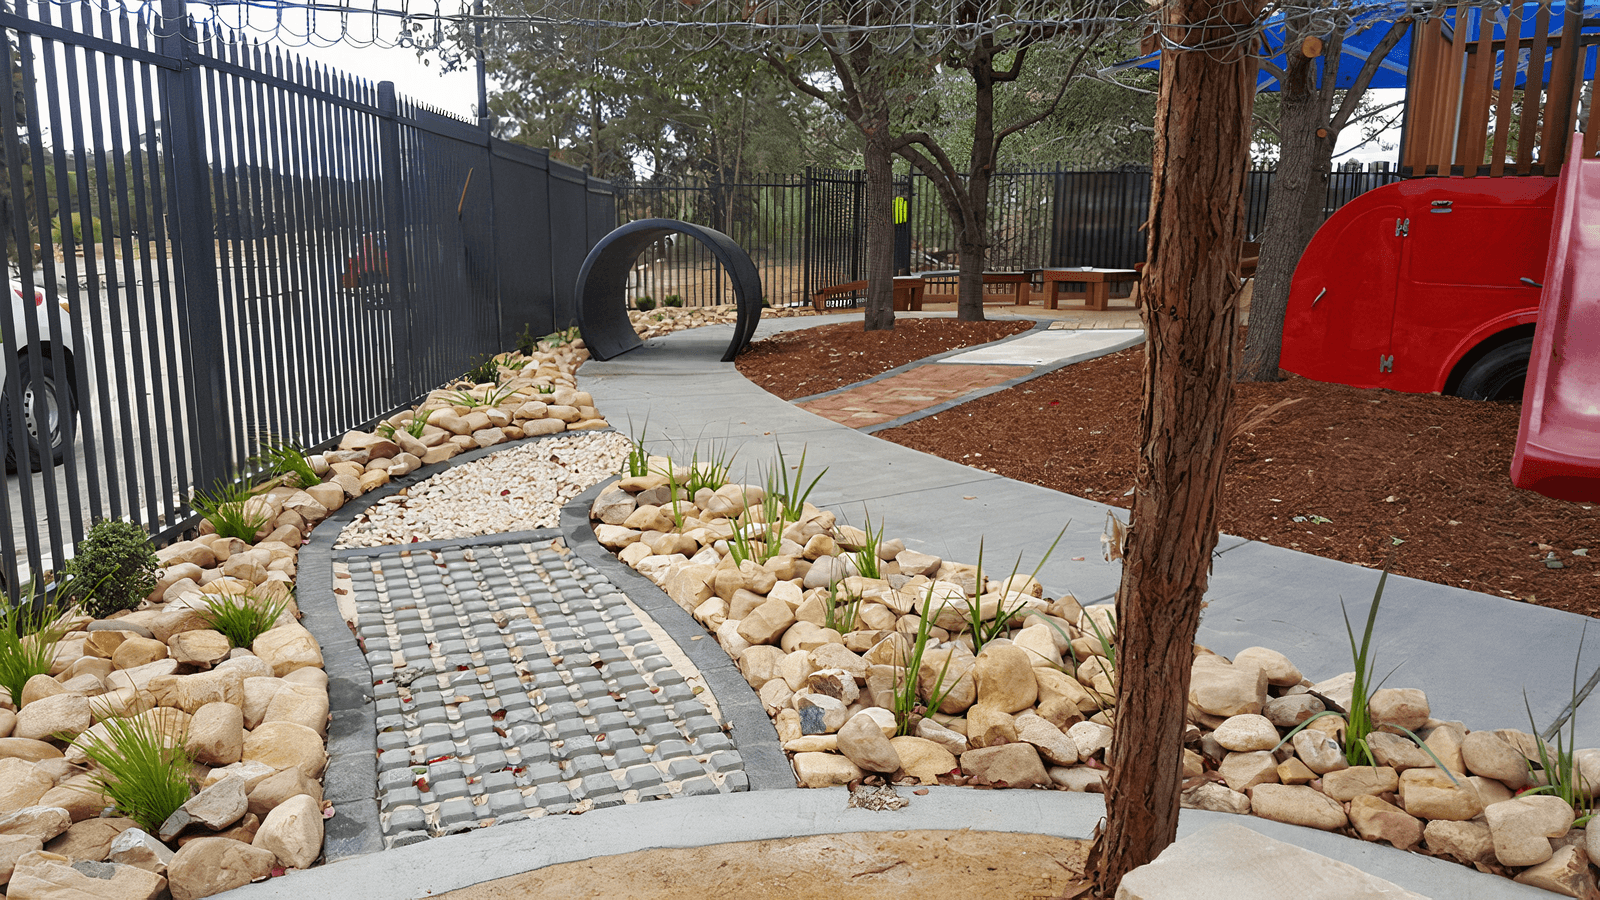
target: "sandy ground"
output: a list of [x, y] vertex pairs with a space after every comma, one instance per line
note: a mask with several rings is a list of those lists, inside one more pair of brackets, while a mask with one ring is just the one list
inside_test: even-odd
[[520, 900], [527, 897], [589, 898], [600, 897], [640, 900], [703, 900], [726, 897], [744, 900], [797, 900], [820, 897], [829, 900], [948, 900], [988, 897], [1022, 900], [1049, 900], [1078, 896], [1088, 842], [1041, 836], [960, 830], [860, 833], [716, 845], [702, 848], [645, 851], [562, 864], [440, 895], [448, 900]]

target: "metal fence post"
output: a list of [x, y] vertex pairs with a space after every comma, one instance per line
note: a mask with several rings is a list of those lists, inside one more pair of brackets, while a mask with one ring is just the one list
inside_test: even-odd
[[176, 299], [188, 357], [191, 422], [189, 435], [194, 461], [193, 487], [208, 488], [228, 476], [233, 467], [228, 440], [231, 431], [226, 404], [225, 373], [230, 369], [223, 357], [224, 340], [217, 268], [215, 234], [207, 157], [203, 148], [204, 123], [201, 72], [193, 63], [194, 27], [186, 15], [184, 0], [162, 0], [159, 45], [162, 54], [181, 63], [178, 70], [161, 69], [160, 84], [167, 108], [166, 134], [177, 204], [170, 221], [176, 247], [179, 288]]
[[378, 84], [379, 130], [379, 165], [382, 190], [383, 218], [386, 235], [388, 274], [393, 319], [394, 357], [397, 366], [404, 366], [409, 373], [406, 380], [407, 392], [413, 397], [421, 393], [422, 388], [416, 381], [421, 368], [409, 364], [415, 357], [412, 339], [412, 301], [408, 264], [408, 236], [405, 219], [399, 128], [398, 98], [393, 82], [385, 81]]
[[813, 225], [812, 212], [812, 198], [813, 182], [812, 167], [807, 165], [802, 186], [803, 245], [802, 253], [803, 287], [802, 304], [810, 302], [813, 295], [812, 268]]

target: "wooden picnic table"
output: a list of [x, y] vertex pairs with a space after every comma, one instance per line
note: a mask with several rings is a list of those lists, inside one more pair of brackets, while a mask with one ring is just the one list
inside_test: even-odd
[[[1069, 298], [1083, 297], [1085, 309], [1100, 311], [1108, 307], [1110, 284], [1135, 281], [1140, 277], [1140, 273], [1132, 269], [1083, 267], [1078, 268], [1047, 268], [1040, 272], [1045, 288], [1045, 306], [1050, 309], [1057, 309], [1059, 300], [1063, 295]], [[1084, 284], [1084, 290], [1067, 292], [1060, 290], [1063, 284]]]
[[[956, 279], [959, 275], [959, 270], [931, 270], [907, 276], [894, 276], [894, 311], [922, 311], [927, 282]], [[983, 284], [1004, 284], [1014, 286], [1008, 293], [985, 296], [985, 303], [1027, 305], [1031, 290], [1032, 272], [983, 272]], [[866, 291], [867, 280], [859, 280], [819, 289], [813, 293], [813, 306], [819, 313], [824, 311], [829, 300], [845, 295]]]

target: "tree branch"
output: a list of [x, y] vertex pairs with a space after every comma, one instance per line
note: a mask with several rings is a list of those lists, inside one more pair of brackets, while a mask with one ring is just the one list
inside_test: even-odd
[[1012, 123], [998, 130], [995, 137], [995, 145], [996, 157], [1004, 139], [1027, 128], [1053, 115], [1059, 107], [1071, 83], [1078, 75], [1078, 71], [1087, 56], [1098, 33], [1087, 37], [1072, 60], [1067, 72], [1053, 98], [1046, 108], [1032, 116]]
[[1356, 108], [1383, 60], [1399, 41], [1410, 25], [1411, 18], [1407, 17], [1392, 23], [1387, 33], [1374, 48], [1363, 66], [1351, 88], [1347, 91], [1339, 109], [1330, 124], [1334, 130], [1342, 130]]

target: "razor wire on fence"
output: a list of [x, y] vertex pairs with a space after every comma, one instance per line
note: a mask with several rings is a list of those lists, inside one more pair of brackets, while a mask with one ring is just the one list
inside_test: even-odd
[[[1245, 2], [1223, 5], [1213, 17], [1185, 23], [1163, 21], [1161, 3], [1131, 3], [1118, 0], [621, 0], [369, 0], [360, 3], [335, 0], [191, 0], [190, 15], [224, 29], [291, 47], [356, 47], [411, 48], [439, 55], [447, 65], [460, 65], [472, 56], [476, 29], [533, 29], [549, 34], [553, 46], [574, 42], [594, 51], [622, 45], [693, 52], [716, 47], [796, 56], [818, 48], [845, 54], [870, 43], [873, 50], [890, 54], [912, 52], [932, 57], [954, 48], [970, 49], [987, 36], [1009, 46], [1096, 32], [1113, 25], [1147, 25], [1147, 50], [1180, 49], [1220, 54], [1261, 46], [1268, 23], [1286, 16], [1311, 16], [1316, 31], [1348, 33], [1407, 18], [1424, 21], [1456, 10], [1503, 7], [1503, 0], [1472, 0], [1461, 4], [1424, 0], [1307, 0], [1267, 3], [1253, 13]], [[50, 0], [60, 5], [88, 6], [116, 13], [132, 11], [163, 32], [160, 0]]]

